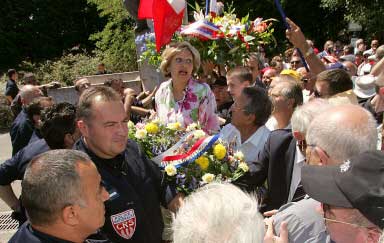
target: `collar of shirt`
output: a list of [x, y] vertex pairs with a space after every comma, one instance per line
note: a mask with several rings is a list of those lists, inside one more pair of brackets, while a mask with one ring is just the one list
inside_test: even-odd
[[298, 143], [297, 141], [296, 143], [296, 149], [295, 164], [301, 164], [299, 165], [303, 166], [305, 161], [305, 157], [304, 155], [299, 148]]

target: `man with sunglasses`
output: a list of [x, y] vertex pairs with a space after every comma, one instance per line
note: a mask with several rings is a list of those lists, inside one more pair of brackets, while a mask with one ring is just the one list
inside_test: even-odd
[[380, 237], [381, 230], [384, 226], [384, 155], [382, 151], [369, 151], [361, 154], [343, 162], [341, 165], [327, 166], [304, 166], [302, 169], [302, 182], [306, 192], [313, 198], [321, 203], [321, 210], [327, 230], [331, 237], [331, 239], [337, 243], [358, 243], [362, 242], [371, 243], [377, 243]]
[[[367, 151], [375, 150], [377, 141], [376, 121], [369, 112], [357, 105], [353, 105], [349, 104], [336, 106], [324, 111], [313, 119], [308, 128], [306, 136], [306, 163], [311, 165], [322, 166], [340, 165], [344, 161], [352, 157]], [[296, 203], [289, 203], [281, 207], [277, 213], [273, 216], [275, 232], [279, 234], [280, 224], [284, 221], [288, 223], [288, 229], [291, 242], [318, 243], [330, 242], [321, 216], [316, 209], [321, 204], [312, 198], [308, 197]], [[323, 182], [317, 185], [321, 191]]]
[[306, 103], [309, 99], [313, 92], [314, 85], [315, 81], [315, 76], [312, 72], [308, 71], [303, 67], [301, 67], [296, 70], [301, 76], [301, 82], [303, 90], [302, 89], [303, 95], [303, 102]]

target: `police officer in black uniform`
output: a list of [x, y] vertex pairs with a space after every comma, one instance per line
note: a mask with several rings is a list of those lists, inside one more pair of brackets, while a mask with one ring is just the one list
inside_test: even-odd
[[0, 195], [2, 195], [1, 199], [7, 203], [14, 211], [13, 216], [18, 219], [21, 225], [26, 219], [25, 215], [10, 185], [14, 180], [22, 180], [24, 175], [25, 169], [32, 158], [51, 149], [72, 148], [75, 141], [79, 138], [80, 134], [76, 126], [76, 111], [74, 106], [68, 103], [59, 103], [46, 110], [42, 115], [41, 119], [42, 121], [41, 131], [45, 139], [40, 139], [26, 146], [10, 159], [1, 164], [0, 165]]
[[[101, 183], [101, 179], [96, 167], [85, 153], [73, 150], [51, 150], [36, 157], [30, 162], [25, 172], [25, 176], [22, 185], [22, 201], [25, 206], [30, 220], [23, 224], [10, 240], [10, 243], [46, 243], [95, 242], [86, 240], [89, 235], [97, 231], [104, 223], [105, 218], [104, 201], [110, 197]], [[108, 242], [106, 241], [94, 241], [97, 242]]]
[[180, 195], [175, 196], [175, 191], [168, 188], [162, 187], [160, 170], [157, 165], [146, 157], [135, 142], [128, 140], [127, 118], [121, 98], [114, 90], [108, 87], [93, 87], [86, 90], [80, 97], [77, 110], [78, 126], [83, 137], [75, 144], [75, 148], [88, 154], [99, 170], [105, 187], [110, 195], [109, 200], [105, 202], [106, 212], [106, 220], [102, 231], [112, 242], [161, 242], [163, 223], [159, 204], [168, 205], [171, 209], [180, 202]]

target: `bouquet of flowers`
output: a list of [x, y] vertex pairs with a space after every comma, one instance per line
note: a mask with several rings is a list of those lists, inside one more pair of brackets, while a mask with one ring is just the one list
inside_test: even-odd
[[[174, 185], [178, 191], [182, 192], [187, 195], [202, 186], [213, 181], [219, 181], [234, 182], [244, 175], [249, 169], [244, 159], [242, 152], [234, 152], [231, 145], [226, 143], [219, 138], [219, 135], [209, 136], [210, 137], [205, 136], [196, 140], [192, 147], [186, 146], [181, 146], [178, 154], [164, 157], [161, 163], [161, 167], [164, 169], [166, 179], [168, 183]], [[183, 148], [190, 148], [187, 151]], [[188, 144], [188, 136], [186, 140]]]
[[[226, 64], [231, 66], [240, 65], [248, 57], [251, 52], [257, 51], [259, 46], [269, 44], [276, 41], [273, 36], [274, 29], [272, 27], [272, 23], [276, 19], [270, 19], [264, 20], [260, 17], [250, 21], [249, 15], [238, 19], [234, 13], [235, 9], [230, 6], [228, 11], [224, 12], [224, 16], [213, 16], [209, 14], [205, 16], [197, 4], [194, 14], [195, 21], [189, 25], [182, 27], [180, 31], [174, 34], [173, 41], [189, 41], [193, 46], [197, 48], [201, 56], [203, 61], [210, 61], [218, 65]], [[137, 43], [143, 43], [141, 50], [141, 56], [139, 61], [147, 60], [151, 65], [158, 66], [161, 62], [160, 54], [156, 52], [153, 35], [146, 35], [141, 37], [137, 37]]]
[[[146, 156], [159, 164], [164, 156], [171, 154], [178, 153], [182, 147], [180, 146], [190, 146], [196, 139], [206, 135], [204, 131], [200, 130], [200, 125], [195, 123], [191, 124], [184, 130], [179, 122], [164, 124], [160, 123], [157, 119], [153, 120], [149, 120], [142, 123], [137, 123], [136, 125], [130, 121], [128, 122], [129, 134], [129, 138], [138, 143], [138, 144], [144, 152]], [[185, 137], [186, 133], [191, 133], [191, 136]]]

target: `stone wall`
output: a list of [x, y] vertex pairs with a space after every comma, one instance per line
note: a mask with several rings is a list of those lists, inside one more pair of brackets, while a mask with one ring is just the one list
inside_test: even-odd
[[[93, 86], [102, 85], [107, 79], [114, 78], [121, 78], [126, 88], [132, 88], [138, 93], [142, 91], [142, 83], [140, 79], [139, 72], [128, 72], [124, 73], [117, 73], [111, 74], [99, 75], [85, 76], [90, 82]], [[56, 103], [63, 102], [68, 102], [72, 104], [76, 104], [78, 99], [78, 95], [73, 85], [68, 87], [66, 87], [55, 89], [48, 89], [48, 95], [53, 97]]]

